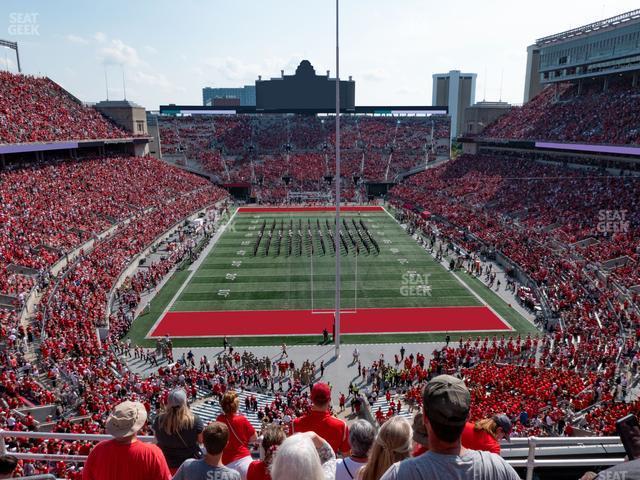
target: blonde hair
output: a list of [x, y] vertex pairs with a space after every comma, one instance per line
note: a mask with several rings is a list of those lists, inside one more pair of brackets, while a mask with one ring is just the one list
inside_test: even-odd
[[263, 437], [261, 445], [264, 451], [264, 462], [266, 465], [270, 465], [274, 455], [278, 448], [287, 437], [282, 427], [274, 424], [269, 424], [263, 431]]
[[487, 419], [482, 419], [475, 422], [474, 427], [474, 431], [484, 431], [495, 439], [497, 440], [497, 430], [499, 426], [497, 424], [492, 418], [485, 418]]
[[360, 472], [360, 479], [365, 480], [379, 480], [386, 471], [392, 464], [405, 459], [409, 457], [411, 452], [411, 443], [412, 429], [410, 424], [404, 417], [394, 416], [385, 422], [380, 429], [371, 449], [368, 462]]
[[183, 403], [183, 405], [172, 407], [165, 406], [160, 415], [158, 420], [159, 424], [159, 428], [171, 436], [182, 430], [193, 428], [195, 421], [195, 417], [187, 405]]
[[220, 402], [223, 412], [227, 415], [235, 414], [238, 410], [240, 401], [236, 392], [232, 390], [225, 392]]

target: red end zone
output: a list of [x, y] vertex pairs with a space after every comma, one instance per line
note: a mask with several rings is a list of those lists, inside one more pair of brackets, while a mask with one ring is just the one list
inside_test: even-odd
[[[300, 212], [331, 212], [335, 211], [335, 207], [325, 206], [321, 206], [315, 207], [311, 206], [307, 207], [287, 207], [241, 207], [238, 209], [238, 213], [277, 213]], [[368, 206], [341, 206], [340, 210], [346, 212], [384, 211], [381, 206]]]
[[[333, 312], [313, 312], [309, 310], [260, 310], [252, 311], [168, 312], [154, 328], [149, 337], [158, 337], [169, 335], [174, 338], [187, 337], [252, 336], [320, 335], [324, 328], [332, 332]], [[361, 309], [343, 312], [341, 316], [341, 334], [422, 333], [473, 331], [512, 331], [511, 327], [498, 317], [486, 306], [465, 307], [393, 308]]]

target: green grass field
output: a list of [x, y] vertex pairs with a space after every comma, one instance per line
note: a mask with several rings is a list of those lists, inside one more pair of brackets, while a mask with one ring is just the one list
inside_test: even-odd
[[[314, 213], [313, 215], [292, 213], [282, 214], [238, 214], [229, 228], [214, 247], [172, 307], [173, 311], [303, 309], [334, 309], [335, 295], [335, 255], [330, 234], [334, 219], [333, 214]], [[345, 212], [343, 216], [360, 251], [359, 256], [348, 235], [344, 235], [347, 248], [341, 244], [341, 307], [345, 309], [360, 308], [455, 306], [481, 305], [479, 301], [428, 254], [385, 212]], [[430, 295], [404, 295], [400, 292], [408, 272], [416, 272], [430, 286]], [[368, 254], [351, 220], [362, 221], [379, 247], [379, 253], [371, 246]], [[255, 257], [253, 251], [262, 223], [266, 223], [266, 232], [275, 223], [274, 234], [267, 254], [267, 236], [265, 231]], [[318, 232], [318, 224], [324, 240], [324, 253]], [[277, 233], [282, 227], [283, 234], [281, 243]]]
[[[271, 212], [250, 213], [237, 213], [226, 230], [170, 307], [170, 311], [183, 312], [230, 310], [330, 310], [334, 308], [335, 292], [335, 255], [332, 243], [334, 215], [330, 212], [275, 213]], [[489, 305], [518, 332], [536, 331], [533, 326], [478, 280], [465, 274], [458, 274], [467, 286], [463, 285], [410, 237], [387, 212], [342, 212], [351, 237], [346, 233], [341, 249], [341, 307], [345, 310], [361, 308], [467, 306]], [[154, 342], [144, 338], [189, 276], [186, 271], [179, 271], [164, 287], [152, 303], [150, 310], [135, 321], [129, 334], [136, 343], [150, 345]], [[429, 341], [442, 339], [444, 334], [426, 333], [420, 334], [343, 335], [344, 343], [363, 343]], [[282, 340], [278, 337], [240, 337], [231, 340], [237, 345], [254, 345], [277, 344]], [[218, 345], [221, 340], [212, 338], [175, 339], [175, 346]], [[419, 294], [407, 290], [408, 272], [413, 272], [419, 283], [425, 285]], [[320, 337], [287, 337], [287, 344], [316, 344]], [[254, 257], [254, 250], [262, 228], [263, 233]], [[379, 252], [373, 247], [376, 242]]]

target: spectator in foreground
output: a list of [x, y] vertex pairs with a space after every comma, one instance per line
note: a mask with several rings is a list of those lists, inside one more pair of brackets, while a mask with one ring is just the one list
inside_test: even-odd
[[488, 418], [479, 420], [475, 423], [467, 422], [463, 431], [461, 440], [464, 447], [474, 450], [482, 450], [491, 452], [500, 455], [500, 441], [504, 438], [509, 439], [509, 435], [512, 429], [512, 423], [508, 416], [501, 414]]
[[187, 404], [187, 395], [184, 389], [176, 388], [169, 393], [166, 406], [153, 423], [153, 429], [158, 445], [162, 451], [173, 475], [184, 461], [191, 458], [199, 458], [203, 455], [198, 444], [202, 443], [202, 432], [204, 428], [204, 424], [200, 418], [193, 414]]
[[206, 426], [202, 434], [206, 453], [203, 459], [187, 459], [180, 467], [173, 478], [173, 480], [240, 480], [240, 474], [236, 471], [224, 466], [222, 462], [223, 452], [229, 440], [229, 430], [226, 425], [220, 422], [213, 422]]
[[412, 447], [411, 443], [412, 435], [412, 431], [410, 423], [403, 417], [397, 416], [393, 416], [382, 425], [376, 437], [367, 463], [359, 473], [359, 478], [363, 480], [379, 480], [386, 471], [395, 463], [410, 457]]
[[600, 472], [596, 478], [596, 480], [610, 480], [616, 478], [621, 478], [625, 480], [640, 480], [640, 458], [635, 460], [621, 463]]
[[351, 423], [349, 427], [349, 442], [351, 446], [351, 456], [346, 458], [337, 460], [336, 467], [336, 480], [349, 480], [357, 478], [359, 470], [367, 463], [369, 452], [375, 439], [376, 432], [373, 426], [367, 420], [359, 419]]
[[233, 390], [225, 392], [220, 403], [224, 414], [219, 415], [216, 420], [226, 425], [229, 431], [229, 440], [224, 450], [222, 458], [223, 464], [229, 468], [238, 472], [242, 480], [246, 480], [247, 471], [252, 459], [249, 446], [257, 441], [257, 436], [254, 428], [244, 415], [237, 414], [240, 402], [237, 393]]
[[427, 478], [437, 478], [441, 480], [519, 480], [518, 476], [511, 466], [499, 456], [489, 452], [469, 450], [461, 445], [461, 436], [468, 418], [471, 401], [470, 393], [463, 380], [447, 375], [440, 375], [428, 382], [423, 393], [423, 414], [429, 440], [429, 451], [419, 456], [393, 464], [383, 476], [382, 480], [417, 480]]
[[12, 478], [18, 463], [18, 459], [12, 455], [0, 455], [0, 479]]
[[88, 457], [83, 470], [83, 480], [170, 480], [171, 476], [167, 463], [161, 450], [155, 445], [142, 442], [137, 439], [137, 434], [143, 427], [147, 419], [147, 413], [143, 404], [139, 402], [126, 401], [117, 405], [107, 420], [105, 429], [107, 433], [115, 438], [100, 442], [91, 452]]
[[269, 472], [269, 468], [272, 462], [273, 457], [279, 446], [286, 438], [286, 434], [280, 426], [271, 424], [266, 426], [262, 433], [262, 441], [261, 445], [264, 452], [263, 459], [254, 461], [249, 465], [247, 476], [247, 480], [271, 480]]
[[426, 429], [424, 422], [424, 418], [421, 412], [414, 416], [412, 425], [414, 446], [411, 457], [417, 457], [428, 451], [429, 442]]
[[273, 480], [334, 480], [336, 471], [336, 459], [335, 454], [329, 443], [313, 432], [306, 432], [289, 436], [279, 447], [275, 455], [271, 468], [271, 476]]
[[627, 480], [640, 480], [640, 459], [634, 459], [636, 460], [626, 461], [596, 473], [591, 471], [586, 472], [579, 480], [610, 480], [614, 479]]
[[315, 383], [311, 391], [311, 397], [312, 405], [311, 410], [307, 415], [295, 419], [292, 425], [292, 433], [297, 433], [313, 431], [329, 443], [335, 452], [340, 452], [347, 456], [350, 450], [349, 441], [349, 431], [345, 422], [332, 416], [330, 411], [331, 403], [331, 388], [325, 383]]

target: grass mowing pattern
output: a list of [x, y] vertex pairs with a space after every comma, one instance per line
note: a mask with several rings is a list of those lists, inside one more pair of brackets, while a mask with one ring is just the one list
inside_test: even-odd
[[[239, 213], [228, 230], [224, 233], [172, 307], [173, 311], [259, 310], [301, 309], [328, 310], [334, 309], [335, 283], [335, 255], [331, 238], [333, 223], [333, 215], [314, 212], [310, 215], [305, 213]], [[345, 232], [341, 246], [341, 307], [345, 309], [362, 308], [456, 306], [480, 305], [479, 301], [416, 243], [390, 216], [383, 212], [344, 212], [343, 217], [351, 235]], [[430, 291], [422, 295], [406, 291], [407, 275], [411, 270], [427, 280]], [[361, 226], [359, 234], [356, 230], [353, 221], [368, 228], [369, 236]], [[380, 253], [371, 245], [370, 237], [378, 244]], [[366, 251], [362, 238], [369, 244], [370, 253]], [[267, 233], [275, 225], [270, 242]], [[360, 253], [356, 254], [353, 242], [357, 245]], [[263, 227], [264, 231], [259, 242], [259, 232]]]
[[[150, 310], [136, 319], [128, 335], [134, 344], [150, 347], [156, 344], [154, 340], [144, 339], [147, 333], [160, 316], [189, 274], [187, 270], [175, 272], [152, 302]], [[416, 258], [423, 262], [426, 269], [429, 265], [437, 275], [429, 277], [433, 282], [441, 276], [450, 279], [449, 285], [462, 288], [449, 272], [440, 266], [401, 229], [395, 221], [385, 213], [377, 213], [368, 212], [360, 215], [366, 223], [379, 224], [385, 228], [385, 235], [373, 234], [381, 248], [392, 244], [383, 243], [382, 239], [386, 236], [386, 228], [397, 233], [388, 238], [393, 242], [393, 237], [397, 237], [398, 244], [405, 244], [408, 252], [415, 252]], [[252, 237], [245, 237], [239, 230], [244, 223], [247, 229], [246, 233], [253, 232], [247, 228], [256, 224], [252, 222], [255, 214], [239, 214], [235, 217], [240, 223], [235, 228], [228, 230], [216, 245], [183, 293], [187, 293], [192, 285], [206, 285], [205, 278], [214, 279], [215, 268], [202, 269], [205, 265], [214, 266], [218, 250], [231, 254], [222, 266], [228, 271], [229, 258], [240, 249], [229, 250]], [[524, 334], [537, 331], [533, 325], [519, 314], [476, 278], [461, 272], [457, 273], [468, 286], [515, 328], [515, 332]], [[342, 335], [342, 341], [346, 344], [398, 343], [444, 341], [445, 333], [424, 333], [420, 334], [355, 335]], [[235, 346], [243, 346], [279, 345], [281, 339], [269, 337], [238, 337], [230, 339]], [[192, 339], [174, 339], [175, 347], [220, 346], [221, 340], [217, 338], [194, 338]], [[288, 345], [318, 345], [322, 342], [319, 334], [318, 337], [302, 336], [291, 336], [286, 338]], [[360, 277], [359, 286], [363, 290], [368, 281], [379, 281], [380, 277], [376, 268], [370, 266], [366, 271], [368, 277]], [[310, 268], [300, 276], [291, 278], [291, 282], [305, 282], [306, 276], [310, 274]], [[324, 263], [333, 272], [335, 257], [331, 255]], [[326, 280], [331, 287], [331, 299], [329, 308], [333, 308], [333, 290], [335, 283], [331, 280]], [[263, 216], [273, 218], [277, 216], [287, 218], [297, 216], [288, 213], [279, 215], [269, 214]], [[486, 336], [487, 332], [467, 332], [463, 336]], [[358, 271], [363, 272], [364, 264], [363, 255], [358, 260]], [[404, 271], [409, 269], [400, 269], [394, 272], [396, 276]], [[314, 218], [325, 218], [323, 214], [314, 214]], [[298, 258], [299, 262], [304, 267], [304, 258]], [[430, 297], [422, 297], [423, 300], [433, 299], [434, 294]], [[216, 282], [227, 286], [231, 282]], [[185, 310], [184, 306], [178, 309], [173, 305], [174, 310]], [[223, 303], [222, 298], [216, 298], [219, 304]], [[309, 216], [301, 213], [299, 217], [306, 218]], [[345, 261], [350, 260], [343, 256], [343, 270]], [[270, 281], [266, 276], [262, 274], [261, 278]], [[250, 309], [249, 304], [240, 308]], [[397, 256], [390, 251], [386, 255]], [[311, 266], [311, 261], [307, 258], [307, 265]], [[467, 298], [471, 304], [475, 298]], [[236, 239], [231, 242], [227, 242], [227, 235], [229, 239]], [[332, 215], [325, 215], [331, 221]], [[452, 341], [459, 335], [452, 335]], [[314, 262], [314, 270], [319, 263]], [[314, 291], [319, 287], [314, 283]], [[463, 289], [465, 294], [469, 294], [467, 290]], [[404, 255], [398, 258], [409, 258]], [[349, 216], [343, 212], [344, 218]], [[358, 297], [362, 299], [362, 291]], [[310, 292], [310, 279], [308, 284]], [[283, 308], [279, 305], [275, 308]]]

